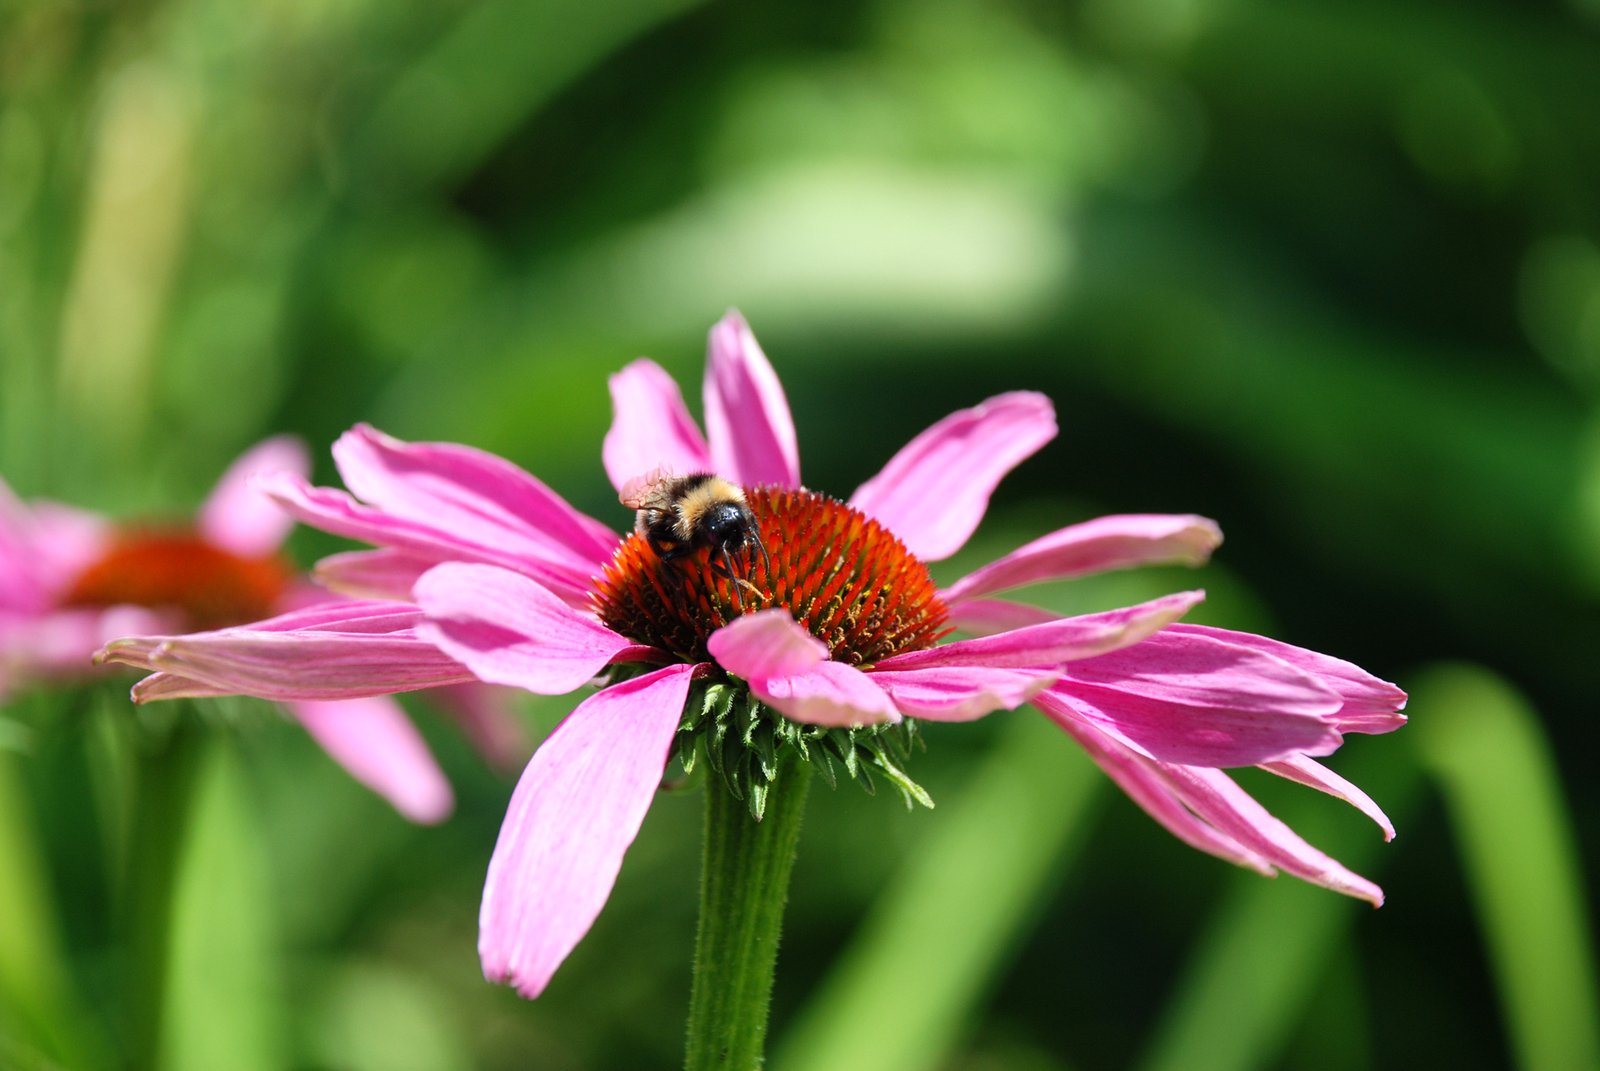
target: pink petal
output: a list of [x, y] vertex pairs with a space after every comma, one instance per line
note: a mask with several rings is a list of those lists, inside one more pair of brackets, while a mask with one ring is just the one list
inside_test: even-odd
[[880, 473], [857, 489], [849, 503], [888, 527], [924, 562], [944, 559], [959, 550], [980, 523], [993, 490], [1008, 472], [1052, 439], [1057, 431], [1052, 404], [1041, 394], [1016, 391], [994, 397], [976, 407], [951, 414], [916, 437], [889, 461]]
[[1384, 899], [1381, 889], [1308, 844], [1219, 770], [1163, 764], [1162, 770], [1185, 806], [1223, 833], [1257, 853], [1282, 870], [1310, 882], [1381, 906]]
[[704, 387], [705, 416], [714, 471], [743, 485], [773, 484], [785, 487], [800, 487], [798, 448], [794, 425], [782, 386], [744, 319], [737, 311], [730, 311], [710, 331]]
[[1169, 563], [1201, 565], [1222, 540], [1220, 529], [1213, 521], [1194, 515], [1124, 515], [1103, 517], [1058, 530], [1033, 541], [956, 582], [941, 595], [949, 604], [1024, 585], [1143, 565]]
[[434, 824], [446, 819], [455, 804], [449, 784], [421, 737], [397, 702], [385, 696], [331, 702], [305, 701], [289, 703], [287, 707], [325, 751], [360, 782], [389, 801], [401, 815], [417, 823]]
[[612, 484], [620, 492], [628, 480], [655, 469], [663, 467], [680, 476], [713, 470], [709, 448], [685, 405], [678, 385], [659, 365], [642, 357], [609, 378], [614, 416], [603, 445], [602, 460]]
[[353, 598], [408, 600], [415, 583], [425, 572], [441, 562], [439, 558], [393, 549], [342, 552], [319, 560], [312, 571], [316, 581], [329, 590]]
[[1003, 633], [950, 643], [932, 648], [895, 655], [877, 664], [877, 671], [923, 669], [938, 666], [971, 666], [993, 668], [1037, 668], [1059, 666], [1077, 659], [1086, 659], [1137, 643], [1173, 621], [1203, 599], [1203, 591], [1177, 593], [1130, 607], [1105, 612], [1052, 620]]
[[242, 455], [227, 469], [200, 510], [198, 521], [199, 532], [210, 543], [243, 557], [264, 557], [277, 551], [289, 534], [295, 522], [281, 507], [252, 483], [253, 477], [260, 472], [282, 471], [303, 479], [310, 476], [311, 461], [305, 445], [293, 436], [277, 436], [261, 442]]
[[579, 613], [540, 585], [516, 573], [492, 566], [449, 562], [432, 569], [417, 582], [414, 595], [429, 619], [418, 626], [417, 633], [468, 667], [480, 680], [523, 688], [539, 694], [564, 694], [592, 680], [630, 642], [591, 617]]
[[1347, 661], [1258, 635], [1198, 625], [1178, 625], [1171, 631], [1180, 635], [1191, 634], [1209, 636], [1265, 652], [1291, 664], [1317, 677], [1341, 696], [1344, 702], [1335, 720], [1340, 731], [1373, 734], [1390, 732], [1404, 724], [1408, 719], [1399, 712], [1406, 704], [1407, 694], [1393, 684], [1377, 678]]
[[293, 476], [271, 474], [258, 478], [258, 485], [301, 522], [337, 535], [392, 548], [417, 558], [487, 562], [524, 573], [575, 605], [588, 605], [592, 569], [588, 566], [574, 567], [571, 562], [533, 559], [502, 546], [482, 544], [460, 532], [449, 531], [432, 524], [397, 517], [358, 502], [345, 492], [330, 488], [313, 487]]
[[52, 608], [60, 592], [69, 587], [83, 569], [103, 554], [110, 532], [108, 522], [100, 516], [50, 501], [22, 502], [0, 479], [0, 609], [37, 614]]
[[748, 680], [804, 673], [829, 659], [829, 648], [796, 622], [787, 609], [773, 608], [743, 615], [714, 632], [707, 641], [707, 648], [720, 665], [730, 673]]
[[994, 599], [966, 599], [948, 606], [950, 623], [972, 636], [987, 636], [1060, 619], [1063, 615], [1035, 606]]
[[888, 697], [870, 678], [853, 667], [830, 661], [828, 647], [795, 622], [787, 610], [774, 608], [743, 615], [711, 634], [707, 647], [722, 668], [749, 682], [753, 694], [788, 718], [801, 723], [834, 726], [864, 725], [900, 719]]
[[853, 727], [899, 721], [901, 716], [892, 700], [868, 675], [853, 667], [839, 662], [825, 661], [804, 672], [749, 681], [752, 693], [790, 720], [803, 724], [837, 727]]
[[0, 478], [0, 608], [21, 612], [36, 612], [44, 610], [49, 605], [49, 590], [34, 570], [33, 523], [30, 509], [11, 489], [4, 480]]
[[[246, 626], [180, 636], [134, 636], [109, 643], [96, 654], [96, 661], [125, 664], [206, 685], [211, 694], [245, 694], [280, 700], [348, 699], [471, 681], [472, 673], [414, 633], [422, 612], [405, 604], [333, 602], [310, 607]], [[181, 690], [171, 682], [135, 690], [135, 699], [176, 698]]]
[[1380, 905], [1384, 896], [1379, 888], [1308, 844], [1219, 770], [1165, 763], [1136, 754], [1088, 725], [1059, 715], [1043, 702], [1039, 706], [1071, 734], [1138, 804], [1187, 844], [1270, 875], [1275, 867], [1318, 885]]
[[1056, 673], [1030, 669], [1006, 669], [982, 667], [943, 666], [904, 672], [874, 671], [868, 674], [873, 684], [885, 691], [902, 715], [939, 721], [953, 722], [974, 720], [997, 710], [1011, 710], [1027, 702], [1056, 679]]
[[1261, 764], [1261, 768], [1290, 780], [1315, 788], [1350, 804], [1372, 819], [1383, 830], [1385, 841], [1393, 840], [1396, 831], [1386, 815], [1369, 796], [1351, 782], [1308, 757], [1294, 756], [1283, 760]]
[[134, 703], [141, 704], [169, 699], [190, 698], [213, 698], [230, 694], [227, 690], [207, 685], [197, 681], [163, 672], [154, 672], [138, 681], [131, 690], [130, 697]]
[[1189, 706], [1137, 696], [1090, 690], [1080, 695], [1070, 681], [1060, 681], [1047, 697], [1077, 719], [1093, 726], [1140, 753], [1163, 761], [1207, 767], [1237, 767], [1263, 763], [1308, 751], [1324, 755], [1336, 750], [1343, 738], [1324, 721], [1313, 718], [1263, 715], [1255, 717], [1229, 710]]
[[617, 543], [617, 533], [577, 510], [535, 477], [503, 458], [470, 447], [449, 443], [406, 443], [359, 424], [337, 440], [332, 451], [346, 486], [359, 498], [393, 516], [450, 532], [481, 545], [500, 548], [528, 559], [584, 571], [609, 561]]
[[1134, 646], [1066, 666], [1052, 693], [1066, 703], [1077, 715], [1128, 740], [1153, 757], [1172, 763], [1213, 767], [1254, 765], [1300, 754], [1329, 754], [1343, 741], [1332, 719], [1342, 700], [1313, 676], [1266, 653], [1197, 634], [1176, 635], [1167, 629]]
[[513, 794], [488, 870], [480, 916], [479, 956], [487, 979], [512, 983], [523, 997], [536, 998], [601, 910], [615, 882], [624, 854], [638, 831], [663, 774], [695, 667], [674, 665], [599, 691], [580, 704], [543, 744], [528, 765]]

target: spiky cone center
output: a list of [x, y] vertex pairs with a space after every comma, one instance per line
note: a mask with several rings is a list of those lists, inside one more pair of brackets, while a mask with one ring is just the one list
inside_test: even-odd
[[[710, 635], [742, 614], [780, 606], [829, 648], [830, 659], [863, 668], [897, 653], [931, 646], [948, 631], [947, 612], [925, 567], [887, 528], [842, 502], [811, 491], [762, 486], [743, 489], [767, 552], [736, 555], [730, 579], [714, 567], [721, 559], [708, 547], [665, 560], [637, 533], [624, 540], [597, 584], [594, 600], [602, 620], [616, 632], [690, 663], [715, 665], [706, 646]], [[876, 777], [888, 780], [908, 804], [933, 805], [929, 796], [904, 772], [911, 752], [922, 744], [914, 720], [849, 730], [797, 724], [768, 709], [739, 681], [715, 670], [693, 687], [678, 731], [677, 754], [686, 773], [692, 773], [701, 757], [759, 821], [784, 752], [791, 748], [832, 786], [841, 774], [872, 794]]]
[[707, 642], [711, 634], [744, 613], [775, 607], [786, 608], [799, 624], [828, 646], [831, 660], [864, 667], [895, 654], [928, 647], [947, 632], [947, 611], [924, 564], [879, 522], [833, 498], [807, 490], [762, 486], [743, 489], [767, 554], [750, 549], [733, 556], [732, 577], [719, 573], [720, 555], [707, 545], [675, 558], [663, 559], [638, 532], [623, 541], [599, 580], [594, 597], [599, 616], [613, 630], [637, 642], [658, 647], [689, 663], [711, 662]]
[[172, 530], [131, 530], [116, 537], [104, 554], [81, 572], [59, 600], [62, 607], [102, 607], [132, 605], [180, 611], [188, 627], [199, 630], [224, 627], [272, 616], [293, 575], [286, 561], [275, 555], [249, 559], [218, 547], [190, 531]]

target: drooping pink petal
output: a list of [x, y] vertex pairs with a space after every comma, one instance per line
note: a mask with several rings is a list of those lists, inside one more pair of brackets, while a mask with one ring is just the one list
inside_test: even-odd
[[527, 689], [538, 694], [564, 694], [593, 679], [617, 654], [632, 644], [591, 616], [580, 614], [540, 585], [517, 573], [485, 564], [447, 563], [427, 572], [417, 583], [414, 596], [429, 618], [416, 628], [419, 635], [471, 669], [480, 680]]
[[863, 725], [898, 720], [900, 716], [889, 698], [865, 673], [844, 664], [830, 661], [828, 647], [800, 626], [785, 609], [775, 608], [741, 616], [712, 634], [707, 643], [708, 649], [724, 670], [746, 680], [756, 696], [790, 719], [801, 723], [834, 726]]
[[588, 571], [609, 560], [619, 538], [615, 532], [574, 508], [540, 480], [501, 457], [457, 443], [405, 443], [365, 425], [358, 425], [340, 437], [333, 447], [335, 461], [347, 487], [360, 499], [393, 516], [447, 531], [479, 544], [499, 548], [531, 560]]
[[1220, 770], [1167, 763], [1143, 756], [1067, 712], [1044, 695], [1035, 704], [1084, 746], [1086, 750], [1140, 806], [1181, 839], [1199, 849], [1270, 875], [1276, 868], [1318, 885], [1380, 905], [1384, 895], [1375, 884], [1352, 872], [1303, 840]]
[[895, 655], [880, 662], [876, 668], [883, 671], [925, 669], [938, 666], [970, 666], [994, 668], [1042, 668], [1062, 665], [1075, 660], [1092, 658], [1139, 642], [1178, 618], [1203, 599], [1203, 592], [1193, 591], [1173, 594], [1133, 606], [1104, 612], [1057, 619], [1006, 632]]
[[522, 572], [574, 605], [588, 605], [592, 568], [574, 565], [566, 556], [559, 562], [546, 559], [534, 559], [503, 546], [483, 544], [465, 534], [420, 521], [400, 518], [359, 502], [341, 490], [311, 486], [301, 479], [279, 473], [258, 477], [259, 486], [299, 520], [330, 533], [398, 550], [417, 558], [485, 562]]
[[141, 679], [133, 687], [130, 694], [133, 703], [140, 704], [178, 698], [214, 698], [231, 694], [228, 690], [212, 686], [190, 679], [163, 672], [154, 672]]
[[1342, 700], [1315, 677], [1264, 652], [1199, 634], [1177, 635], [1165, 630], [1132, 647], [1067, 665], [1052, 692], [1080, 717], [1129, 741], [1151, 756], [1171, 763], [1215, 767], [1255, 765], [1303, 754], [1329, 754], [1343, 741], [1333, 720]]
[[1076, 717], [1046, 693], [1035, 700], [1035, 705], [1071, 736], [1132, 800], [1181, 841], [1199, 850], [1271, 877], [1277, 872], [1262, 855], [1244, 846], [1200, 818], [1187, 808], [1160, 772], [1160, 764]]
[[938, 721], [955, 722], [975, 720], [997, 710], [1012, 710], [1025, 703], [1056, 680], [1056, 672], [1033, 669], [996, 668], [972, 666], [939, 666], [926, 669], [901, 672], [876, 670], [868, 674], [872, 683], [886, 692], [902, 715]]
[[1262, 651], [1281, 659], [1317, 677], [1341, 696], [1344, 702], [1336, 717], [1338, 728], [1343, 732], [1374, 734], [1390, 732], [1404, 724], [1408, 719], [1400, 712], [1406, 704], [1406, 693], [1393, 684], [1382, 680], [1347, 661], [1258, 635], [1205, 626], [1181, 624], [1173, 627], [1176, 635], [1205, 635]]
[[748, 680], [805, 673], [829, 658], [829, 647], [798, 624], [787, 609], [773, 608], [743, 615], [712, 633], [707, 642], [708, 651], [726, 671]]
[[677, 383], [656, 363], [642, 357], [609, 378], [614, 419], [605, 437], [602, 454], [603, 464], [614, 487], [620, 492], [629, 480], [662, 466], [679, 476], [713, 470], [710, 449], [687, 409]]
[[1009, 471], [1052, 439], [1057, 431], [1052, 404], [1045, 396], [1030, 392], [1014, 392], [993, 397], [976, 407], [953, 413], [917, 436], [851, 496], [850, 504], [885, 525], [924, 561], [942, 560], [959, 550], [980, 523], [996, 485]]
[[[472, 681], [472, 673], [414, 633], [422, 615], [416, 607], [392, 603], [333, 602], [309, 607], [250, 625], [179, 636], [154, 635], [126, 637], [105, 645], [95, 656], [96, 661], [124, 664], [197, 682], [214, 690], [209, 694], [244, 694], [279, 700], [317, 700], [348, 699]], [[179, 692], [174, 684], [135, 690], [135, 699], [175, 698]]]
[[1261, 768], [1290, 780], [1312, 787], [1351, 804], [1374, 821], [1383, 830], [1385, 842], [1395, 837], [1395, 829], [1387, 816], [1369, 796], [1351, 782], [1309, 757], [1295, 756], [1278, 761], [1261, 764]]
[[996, 599], [966, 599], [948, 607], [950, 624], [974, 637], [982, 637], [1057, 620], [1064, 615], [1035, 606]]
[[294, 525], [294, 519], [252, 483], [257, 473], [279, 471], [307, 479], [311, 471], [311, 460], [304, 443], [292, 436], [277, 436], [261, 442], [239, 457], [224, 473], [199, 512], [198, 529], [202, 537], [214, 545], [246, 558], [264, 557], [277, 551]]
[[313, 575], [318, 583], [329, 590], [351, 598], [408, 600], [415, 583], [427, 571], [440, 563], [440, 558], [394, 549], [379, 549], [338, 553], [319, 560], [313, 568]]
[[1213, 521], [1194, 515], [1121, 515], [1103, 517], [1061, 529], [1035, 540], [960, 579], [941, 594], [948, 605], [1024, 585], [1143, 565], [1175, 563], [1194, 566], [1204, 563], [1222, 540], [1221, 530]]
[[285, 705], [325, 751], [358, 781], [388, 800], [401, 815], [414, 822], [433, 825], [444, 820], [453, 811], [454, 797], [448, 782], [422, 738], [396, 701], [386, 695], [333, 702], [297, 701]]
[[527, 731], [513, 709], [511, 699], [515, 693], [507, 688], [475, 682], [430, 689], [424, 696], [449, 714], [487, 762], [498, 770], [513, 771], [524, 763], [532, 750]]
[[1313, 883], [1381, 906], [1384, 898], [1380, 888], [1307, 843], [1220, 770], [1168, 764], [1159, 767], [1185, 806], [1227, 836], [1262, 856], [1279, 869]]
[[741, 314], [731, 310], [710, 330], [704, 386], [705, 417], [714, 472], [743, 485], [773, 484], [785, 487], [800, 487], [798, 444], [790, 410], [780, 382]]
[[489, 867], [480, 914], [479, 956], [487, 979], [512, 983], [525, 998], [537, 997], [575, 945], [586, 934], [611, 892], [625, 853], [637, 833], [661, 779], [688, 692], [693, 666], [673, 665], [598, 691], [580, 704], [542, 745], [521, 777], [509, 805]]

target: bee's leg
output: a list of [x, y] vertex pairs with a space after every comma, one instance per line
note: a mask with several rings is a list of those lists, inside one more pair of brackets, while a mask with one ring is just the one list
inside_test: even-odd
[[742, 580], [733, 572], [731, 555], [725, 546], [717, 546], [709, 561], [710, 568], [713, 573], [733, 582], [732, 589], [741, 615], [744, 610], [742, 595], [739, 586]]
[[745, 610], [740, 588], [748, 589], [759, 598], [764, 598], [763, 591], [743, 577], [736, 574], [733, 568], [733, 557], [726, 547], [717, 547], [709, 560], [709, 567], [713, 573], [731, 581], [733, 586], [733, 591], [741, 613]]
[[755, 551], [759, 549], [766, 576], [771, 577], [771, 567], [770, 558], [767, 550], [757, 531], [752, 530], [751, 537], [752, 549], [749, 543], [746, 547], [748, 559], [752, 568], [754, 563]]

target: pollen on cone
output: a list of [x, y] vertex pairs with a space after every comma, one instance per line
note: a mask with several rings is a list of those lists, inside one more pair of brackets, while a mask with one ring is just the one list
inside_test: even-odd
[[740, 614], [773, 607], [786, 607], [799, 623], [829, 646], [832, 659], [856, 665], [870, 664], [900, 652], [929, 647], [946, 632], [947, 613], [924, 564], [882, 525], [842, 502], [810, 491], [763, 486], [745, 489], [747, 503], [756, 516], [767, 557], [756, 551], [735, 557], [732, 580], [714, 571], [711, 548], [703, 547], [681, 557], [663, 560], [637, 532], [622, 543], [598, 582], [594, 597], [601, 619], [614, 630], [640, 643], [660, 647], [689, 662], [709, 661], [707, 637]]

